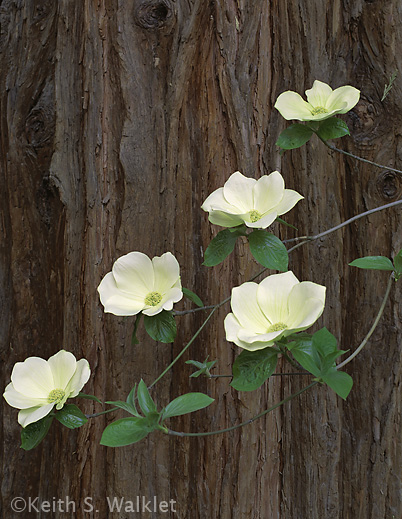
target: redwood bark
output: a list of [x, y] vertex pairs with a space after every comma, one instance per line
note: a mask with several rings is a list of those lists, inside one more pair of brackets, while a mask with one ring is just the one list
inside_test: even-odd
[[[314, 139], [301, 149], [279, 155], [275, 142], [286, 123], [273, 108], [277, 95], [286, 90], [305, 91], [317, 78], [335, 87], [350, 84], [362, 90], [360, 103], [344, 118], [353, 134], [339, 142], [340, 147], [385, 165], [402, 169], [400, 79], [382, 103], [382, 89], [394, 70], [401, 70], [402, 31], [399, 1], [334, 0], [329, 7], [324, 1], [198, 0], [93, 0], [48, 2], [44, 0], [0, 1], [0, 131], [1, 196], [0, 286], [1, 388], [8, 384], [13, 364], [34, 355], [46, 358], [63, 348], [89, 360], [93, 375], [84, 390], [104, 400], [123, 399], [140, 377], [150, 384], [182, 348], [204, 319], [200, 312], [178, 318], [178, 337], [173, 345], [156, 344], [140, 331], [140, 345], [131, 346], [132, 320], [104, 314], [95, 289], [118, 257], [134, 249], [152, 256], [172, 251], [181, 265], [182, 284], [198, 293], [207, 305], [228, 297], [231, 289], [259, 271], [244, 242], [236, 245], [235, 254], [213, 269], [202, 266], [203, 252], [216, 231], [200, 208], [204, 199], [236, 170], [255, 178], [279, 168], [288, 186], [306, 197], [288, 216], [301, 235], [320, 232], [356, 214], [402, 197], [402, 176], [335, 154]], [[366, 350], [346, 368], [355, 384], [345, 403], [326, 387], [317, 387], [259, 421], [232, 433], [204, 438], [181, 439], [154, 433], [134, 446], [112, 449], [98, 445], [104, 427], [123, 412], [94, 419], [76, 432], [54, 423], [43, 443], [30, 453], [20, 449], [16, 410], [2, 404], [3, 517], [14, 517], [10, 503], [15, 496], [76, 502], [76, 517], [90, 517], [89, 502], [101, 517], [130, 517], [127, 513], [108, 512], [107, 498], [176, 500], [176, 511], [163, 516], [187, 518], [373, 519], [401, 517], [401, 295], [399, 283], [394, 288], [384, 316]], [[327, 285], [327, 308], [314, 329], [325, 325], [336, 336], [342, 349], [355, 349], [369, 329], [385, 292], [387, 274], [353, 269], [346, 264], [363, 255], [392, 256], [402, 248], [401, 210], [393, 209], [371, 216], [291, 254], [290, 268], [301, 279]], [[172, 421], [172, 429], [195, 432], [219, 429], [244, 421], [303, 386], [299, 378], [275, 377], [254, 393], [238, 393], [230, 388], [228, 380], [188, 379], [191, 371], [183, 360], [218, 359], [216, 372], [229, 374], [239, 349], [225, 340], [223, 320], [230, 307], [224, 306], [178, 364], [157, 385], [152, 393], [160, 407], [186, 391], [205, 391], [217, 400], [209, 409]], [[86, 413], [102, 411], [98, 403], [79, 401]], [[295, 236], [295, 231], [277, 227], [282, 238]], [[23, 517], [48, 517], [47, 513], [25, 513]], [[143, 512], [140, 517], [161, 517], [156, 513]], [[184, 301], [176, 309], [191, 308]], [[51, 517], [66, 517], [61, 511]]]

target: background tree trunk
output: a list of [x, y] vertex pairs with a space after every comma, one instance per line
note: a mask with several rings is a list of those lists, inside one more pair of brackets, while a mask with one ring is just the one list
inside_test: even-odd
[[[243, 243], [237, 243], [236, 254], [214, 269], [202, 266], [203, 252], [217, 230], [200, 208], [207, 195], [237, 170], [255, 178], [279, 168], [287, 185], [306, 196], [287, 218], [303, 235], [322, 231], [358, 213], [401, 197], [402, 177], [333, 153], [315, 139], [299, 150], [279, 155], [275, 142], [286, 123], [272, 107], [278, 95], [288, 89], [302, 93], [318, 78], [334, 87], [349, 84], [361, 89], [361, 102], [344, 118], [353, 133], [339, 145], [370, 160], [402, 169], [400, 78], [384, 102], [380, 102], [383, 88], [393, 71], [401, 69], [402, 28], [400, 2], [352, 1], [173, 0], [93, 1], [1, 0], [0, 5], [1, 164], [0, 275], [2, 388], [8, 383], [13, 364], [33, 355], [46, 358], [63, 348], [89, 360], [93, 375], [84, 390], [107, 400], [122, 399], [141, 377], [149, 384], [177, 354], [204, 319], [199, 313], [179, 318], [179, 336], [173, 345], [156, 344], [141, 332], [139, 345], [131, 346], [132, 320], [104, 314], [95, 289], [118, 257], [134, 249], [152, 256], [172, 251], [181, 265], [183, 285], [197, 292], [207, 305], [218, 302], [259, 269]], [[54, 423], [44, 442], [33, 452], [20, 449], [16, 410], [2, 404], [3, 517], [12, 517], [11, 500], [16, 496], [53, 500], [69, 498], [77, 503], [76, 517], [90, 517], [83, 499], [90, 496], [98, 517], [127, 517], [123, 514], [108, 514], [106, 496], [135, 500], [137, 496], [176, 501], [177, 513], [164, 516], [187, 518], [373, 519], [402, 517], [401, 489], [401, 295], [399, 283], [391, 294], [386, 313], [368, 347], [346, 370], [354, 377], [354, 388], [345, 403], [325, 387], [317, 387], [258, 422], [229, 434], [197, 439], [179, 439], [155, 433], [134, 446], [113, 449], [98, 445], [103, 428], [121, 413], [94, 419], [75, 432]], [[346, 263], [362, 255], [393, 255], [402, 247], [401, 210], [380, 212], [293, 253], [289, 267], [299, 278], [327, 285], [327, 308], [316, 326], [325, 326], [336, 335], [342, 348], [353, 350], [367, 333], [383, 297], [387, 274], [351, 269]], [[184, 359], [218, 359], [216, 372], [227, 374], [240, 349], [224, 340], [223, 319], [230, 307], [224, 306], [185, 356], [152, 392], [160, 406], [186, 391], [205, 391], [217, 400], [209, 409], [171, 422], [174, 430], [207, 431], [229, 426], [251, 417], [302, 386], [300, 378], [274, 377], [257, 392], [240, 394], [230, 388], [228, 380], [191, 379]], [[103, 410], [98, 404], [84, 402], [85, 413]], [[295, 231], [280, 227], [281, 238], [294, 237]], [[49, 517], [44, 513], [23, 513], [24, 517]], [[180, 303], [176, 309], [190, 308], [189, 303]]]

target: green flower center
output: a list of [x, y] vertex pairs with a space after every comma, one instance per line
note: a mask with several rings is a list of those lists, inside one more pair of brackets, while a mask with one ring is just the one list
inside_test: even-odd
[[48, 403], [60, 403], [63, 399], [65, 396], [65, 391], [61, 389], [55, 389], [51, 391], [48, 396]]
[[267, 333], [270, 333], [283, 330], [289, 327], [285, 324], [281, 322], [279, 322], [274, 324], [273, 324], [268, 328]]
[[250, 219], [253, 224], [262, 218], [261, 212], [260, 214], [257, 210], [252, 210], [250, 213]]
[[161, 301], [162, 300], [162, 296], [160, 293], [156, 292], [151, 292], [146, 296], [144, 301], [146, 305], [150, 306], [154, 306], [158, 305]]
[[312, 115], [324, 114], [329, 112], [328, 111], [326, 108], [319, 106], [314, 108], [313, 107], [312, 113], [311, 111]]

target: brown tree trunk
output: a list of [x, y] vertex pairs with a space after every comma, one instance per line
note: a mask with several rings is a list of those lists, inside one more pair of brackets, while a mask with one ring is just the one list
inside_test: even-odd
[[[338, 145], [370, 160], [401, 169], [401, 93], [399, 77], [384, 103], [380, 101], [384, 85], [395, 69], [401, 70], [402, 35], [399, 0], [374, 1], [218, 0], [81, 0], [0, 1], [1, 168], [0, 273], [2, 387], [8, 383], [13, 364], [34, 355], [46, 358], [63, 348], [89, 360], [93, 375], [84, 390], [106, 400], [123, 399], [141, 377], [149, 384], [177, 354], [204, 319], [199, 313], [181, 317], [174, 345], [155, 344], [141, 331], [139, 345], [131, 346], [132, 320], [104, 314], [95, 289], [116, 258], [134, 249], [152, 256], [172, 251], [180, 262], [183, 285], [197, 292], [207, 305], [220, 301], [259, 269], [243, 243], [236, 245], [236, 254], [214, 269], [202, 266], [203, 252], [216, 230], [199, 207], [208, 195], [237, 170], [255, 178], [279, 168], [288, 188], [296, 189], [306, 197], [288, 217], [302, 235], [322, 231], [358, 213], [401, 197], [402, 177], [329, 151], [317, 139], [281, 157], [274, 143], [286, 123], [273, 107], [276, 97], [285, 90], [305, 91], [317, 78], [335, 87], [350, 83], [361, 90], [361, 102], [344, 118], [353, 134]], [[15, 410], [2, 403], [3, 517], [14, 517], [10, 503], [15, 496], [53, 501], [69, 498], [76, 503], [76, 517], [130, 517], [129, 513], [108, 512], [108, 498], [175, 500], [177, 512], [163, 515], [184, 518], [377, 519], [402, 517], [401, 392], [401, 299], [399, 283], [393, 289], [386, 313], [367, 348], [346, 370], [354, 377], [354, 388], [345, 403], [326, 387], [317, 387], [261, 420], [232, 433], [204, 438], [182, 439], [154, 433], [136, 445], [115, 449], [98, 445], [105, 425], [123, 414], [115, 413], [91, 420], [77, 432], [56, 424], [36, 451], [21, 451]], [[362, 255], [394, 255], [402, 246], [401, 210], [395, 209], [375, 214], [292, 254], [290, 267], [300, 279], [327, 285], [327, 308], [319, 322], [336, 335], [342, 348], [353, 350], [369, 330], [384, 293], [387, 274], [353, 269], [346, 264]], [[218, 359], [217, 372], [228, 373], [239, 349], [225, 340], [222, 320], [229, 310], [228, 304], [219, 311], [182, 360], [156, 386], [152, 395], [161, 406], [186, 391], [205, 391], [217, 400], [209, 409], [174, 421], [176, 431], [209, 431], [244, 421], [303, 386], [299, 378], [275, 377], [254, 393], [239, 393], [231, 389], [227, 380], [190, 379], [185, 359]], [[103, 410], [97, 403], [79, 401], [87, 413]], [[23, 517], [50, 517], [46, 512], [31, 512]], [[282, 238], [295, 236], [295, 231], [281, 228]], [[140, 517], [161, 517], [144, 511]], [[57, 510], [51, 517], [67, 517]], [[88, 512], [91, 503], [99, 514]]]

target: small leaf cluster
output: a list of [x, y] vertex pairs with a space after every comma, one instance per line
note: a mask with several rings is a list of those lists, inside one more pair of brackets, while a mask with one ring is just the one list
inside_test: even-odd
[[[113, 447], [119, 447], [129, 445], [137, 442], [143, 439], [151, 432], [157, 430], [167, 433], [168, 431], [164, 425], [164, 421], [172, 417], [179, 416], [199, 410], [208, 406], [215, 400], [210, 397], [202, 393], [189, 393], [178, 397], [172, 401], [159, 412], [155, 403], [150, 394], [146, 385], [142, 379], [137, 386], [135, 385], [127, 397], [126, 401], [109, 401], [105, 403], [121, 408], [133, 416], [124, 418], [115, 421], [108, 425], [103, 432], [101, 440], [102, 445]], [[137, 398], [142, 415], [138, 411], [135, 402]]]
[[211, 378], [210, 370], [214, 365], [216, 362], [216, 360], [207, 362], [209, 356], [207, 356], [207, 358], [202, 363], [194, 360], [190, 360], [186, 361], [186, 364], [192, 365], [197, 368], [198, 368], [198, 370], [190, 375], [190, 378], [197, 378], [201, 375], [205, 375], [209, 378]]

